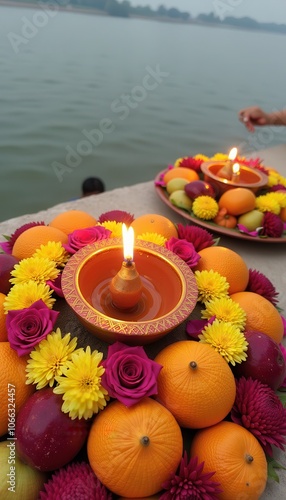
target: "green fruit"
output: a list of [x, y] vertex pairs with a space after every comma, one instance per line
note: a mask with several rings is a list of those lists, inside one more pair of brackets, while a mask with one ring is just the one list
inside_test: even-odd
[[174, 178], [169, 181], [166, 185], [166, 189], [169, 194], [173, 193], [175, 191], [179, 190], [183, 190], [185, 185], [188, 184], [189, 181], [186, 179], [181, 178], [177, 177], [179, 178]]
[[254, 231], [259, 227], [261, 227], [264, 214], [258, 210], [255, 209], [250, 211], [239, 216], [238, 220], [238, 224], [242, 224], [243, 225], [250, 231]]
[[0, 444], [0, 496], [1, 500], [17, 499], [26, 500], [37, 500], [45, 482], [49, 478], [46, 474], [23, 463], [17, 456], [15, 446], [16, 441], [2, 441]]
[[184, 190], [178, 190], [171, 193], [171, 194], [169, 198], [170, 202], [175, 206], [179, 208], [183, 209], [187, 211], [191, 211], [192, 207], [192, 201], [187, 195]]

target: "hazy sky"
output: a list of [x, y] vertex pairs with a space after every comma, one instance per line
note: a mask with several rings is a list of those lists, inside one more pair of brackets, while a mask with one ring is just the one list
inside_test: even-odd
[[143, 6], [148, 5], [152, 8], [156, 8], [162, 4], [168, 8], [175, 7], [182, 11], [190, 12], [190, 14], [194, 17], [201, 13], [208, 13], [213, 12], [220, 17], [230, 16], [239, 17], [247, 16], [262, 22], [273, 22], [286, 24], [286, 0], [129, 0], [132, 5], [139, 5]]

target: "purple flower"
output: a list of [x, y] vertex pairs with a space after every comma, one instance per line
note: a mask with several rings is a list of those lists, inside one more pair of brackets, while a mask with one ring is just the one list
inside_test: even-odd
[[212, 234], [206, 230], [197, 226], [189, 225], [185, 226], [179, 223], [177, 227], [178, 231], [178, 235], [179, 239], [184, 239], [193, 244], [195, 248], [196, 252], [198, 252], [203, 249], [214, 245], [215, 241]]
[[11, 346], [17, 353], [20, 356], [26, 355], [30, 353], [34, 347], [52, 331], [59, 312], [49, 309], [41, 299], [32, 304], [29, 308], [25, 308], [20, 310], [12, 310], [8, 311], [6, 323], [8, 336], [8, 340]]
[[246, 291], [254, 292], [262, 296], [271, 302], [275, 307], [278, 302], [278, 293], [275, 288], [271, 281], [262, 273], [256, 270], [249, 269], [249, 279]]
[[115, 398], [125, 405], [129, 407], [139, 402], [142, 398], [157, 394], [157, 378], [162, 367], [161, 365], [149, 359], [142, 346], [131, 347], [119, 342], [117, 342], [108, 347], [108, 355], [106, 360], [102, 363], [105, 369], [102, 379], [102, 385], [108, 392], [110, 397]]
[[199, 340], [199, 336], [202, 332], [202, 331], [205, 327], [205, 326], [209, 325], [213, 323], [216, 317], [212, 316], [210, 319], [206, 320], [205, 319], [189, 320], [186, 325], [186, 333], [194, 340]]
[[56, 296], [60, 297], [64, 298], [64, 296], [61, 285], [62, 273], [59, 273], [59, 274], [55, 280], [49, 280], [45, 283], [58, 295]]
[[[279, 345], [280, 348], [286, 363], [286, 350], [285, 346], [281, 343]], [[281, 385], [282, 388], [286, 388], [286, 376], [285, 378]]]
[[172, 251], [186, 262], [189, 266], [191, 268], [196, 266], [201, 256], [196, 252], [194, 245], [186, 240], [172, 237], [165, 244], [166, 248]]
[[87, 245], [110, 237], [111, 231], [107, 229], [102, 226], [96, 226], [92, 227], [83, 229], [79, 229], [74, 231], [68, 235], [68, 243], [63, 245], [66, 250], [71, 254], [73, 254], [83, 247]]
[[120, 210], [114, 210], [103, 213], [99, 216], [98, 220], [99, 224], [107, 221], [112, 221], [125, 223], [128, 227], [134, 220], [134, 215], [128, 212]]
[[265, 212], [264, 217], [262, 222], [263, 230], [263, 235], [270, 237], [278, 238], [282, 236], [284, 229], [284, 224], [281, 218], [277, 215], [273, 213], [269, 212]]

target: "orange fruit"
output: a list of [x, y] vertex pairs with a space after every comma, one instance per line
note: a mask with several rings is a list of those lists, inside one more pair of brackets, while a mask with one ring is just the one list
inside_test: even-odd
[[242, 188], [238, 187], [233, 189], [228, 190], [223, 193], [218, 201], [219, 209], [224, 208], [227, 210], [228, 214], [236, 216], [243, 214], [250, 211], [254, 209], [256, 205], [256, 198], [254, 193], [250, 190], [246, 188]]
[[284, 208], [281, 208], [280, 213], [279, 215], [283, 222], [286, 222], [286, 207], [282, 207]]
[[0, 342], [0, 364], [1, 368], [0, 375], [0, 398], [1, 402], [0, 409], [0, 436], [5, 435], [8, 431], [8, 408], [14, 410], [9, 412], [9, 423], [11, 423], [11, 428], [14, 428], [12, 424], [13, 422], [15, 424], [15, 418], [18, 413], [20, 408], [34, 391], [34, 387], [30, 385], [26, 385], [26, 374], [25, 370], [28, 356], [19, 357], [15, 351], [10, 346], [10, 342]]
[[145, 398], [131, 407], [127, 407], [118, 401], [111, 402], [94, 420], [87, 441], [87, 450], [89, 462], [95, 474], [106, 487], [119, 496], [128, 497], [146, 497], [158, 493], [162, 488], [162, 483], [168, 479], [176, 471], [182, 456], [183, 446], [181, 429], [173, 416], [167, 409], [151, 398]]
[[249, 278], [249, 272], [248, 267], [240, 255], [234, 251], [228, 248], [220, 246], [212, 246], [203, 249], [198, 252], [201, 257], [195, 269], [200, 271], [205, 270], [212, 270], [217, 272], [222, 276], [224, 276], [229, 284], [229, 294], [246, 290]]
[[6, 298], [6, 295], [2, 293], [0, 293], [0, 342], [7, 342], [8, 340], [7, 336], [6, 321], [6, 316], [4, 312], [4, 309], [3, 304]]
[[182, 178], [187, 180], [190, 182], [195, 180], [199, 180], [199, 176], [196, 171], [190, 168], [184, 167], [177, 167], [170, 169], [164, 174], [163, 181], [166, 185], [171, 179], [178, 178]]
[[224, 419], [231, 409], [235, 401], [236, 388], [234, 376], [229, 366], [222, 356], [209, 345], [190, 340], [174, 342], [167, 346], [156, 356], [155, 361], [163, 366], [157, 379], [158, 389], [157, 400], [169, 409], [176, 419], [181, 427], [192, 428], [201, 428], [213, 425]]
[[235, 423], [227, 421], [222, 421], [214, 426], [197, 431], [191, 444], [191, 457], [197, 456], [199, 462], [204, 462], [204, 473], [216, 472], [212, 477], [213, 481], [219, 482], [223, 492], [217, 497], [223, 500], [258, 500], [265, 489], [267, 480], [267, 463], [264, 451], [255, 436], [245, 428]]
[[34, 253], [42, 244], [45, 245], [50, 241], [56, 242], [67, 243], [68, 239], [67, 235], [62, 231], [54, 227], [42, 225], [31, 227], [19, 235], [13, 247], [12, 251], [12, 255], [20, 259], [31, 257]]
[[178, 233], [177, 229], [175, 225], [171, 220], [164, 216], [156, 214], [145, 214], [138, 217], [131, 223], [131, 227], [134, 229], [135, 237], [147, 232], [159, 234], [168, 239], [172, 237], [178, 237]]
[[97, 225], [97, 220], [93, 216], [88, 213], [84, 211], [78, 210], [70, 210], [59, 214], [51, 221], [50, 220], [49, 226], [59, 229], [68, 235], [69, 234], [78, 229], [83, 229]]
[[248, 292], [240, 292], [230, 295], [231, 299], [237, 303], [246, 312], [246, 321], [245, 330], [254, 330], [262, 332], [270, 337], [279, 344], [283, 337], [284, 330], [282, 318], [277, 308], [268, 300], [262, 296], [256, 293], [246, 291]]

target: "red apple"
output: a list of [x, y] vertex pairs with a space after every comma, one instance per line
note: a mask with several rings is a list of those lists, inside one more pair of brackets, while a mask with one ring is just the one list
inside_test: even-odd
[[205, 195], [213, 197], [211, 198], [216, 198], [217, 194], [218, 194], [216, 189], [213, 185], [208, 182], [201, 180], [197, 180], [190, 182], [184, 186], [184, 189], [189, 198], [193, 200], [197, 197], [200, 196]]
[[62, 402], [62, 396], [54, 393], [52, 388], [45, 388], [35, 392], [26, 402], [21, 408], [17, 417], [15, 433], [16, 437], [16, 450], [19, 457], [23, 462], [41, 471], [51, 471], [59, 468], [70, 462], [82, 448], [86, 440], [90, 426], [90, 422], [83, 419], [72, 419], [61, 410]]
[[13, 269], [15, 264], [19, 263], [19, 259], [9, 254], [3, 253], [4, 254], [0, 254], [0, 292], [6, 295], [7, 295], [11, 287], [11, 283], [9, 281], [11, 277], [11, 274], [10, 274]]
[[273, 390], [277, 390], [281, 385], [286, 375], [286, 363], [282, 352], [278, 344], [269, 336], [259, 331], [246, 331], [244, 334], [248, 343], [247, 360], [235, 365], [233, 371], [236, 378], [243, 376], [247, 378], [250, 377], [259, 380], [272, 388]]

